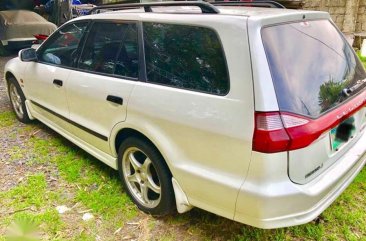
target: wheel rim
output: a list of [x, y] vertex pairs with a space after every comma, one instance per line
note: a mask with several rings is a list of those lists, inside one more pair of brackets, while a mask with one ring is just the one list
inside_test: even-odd
[[160, 181], [155, 168], [149, 157], [143, 152], [139, 149], [135, 147], [129, 147], [124, 153], [122, 158], [122, 162], [123, 176], [128, 188], [136, 200], [142, 205], [147, 208], [154, 208], [160, 203], [161, 197], [161, 190]]
[[22, 100], [20, 94], [19, 94], [17, 89], [15, 85], [11, 83], [10, 86], [10, 97], [13, 108], [16, 114], [19, 118], [23, 118], [24, 113], [23, 111], [22, 104]]

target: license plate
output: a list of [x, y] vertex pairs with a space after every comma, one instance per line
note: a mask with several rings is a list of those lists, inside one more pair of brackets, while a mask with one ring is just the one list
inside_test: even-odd
[[356, 118], [352, 117], [344, 121], [336, 127], [331, 130], [330, 133], [331, 148], [333, 151], [337, 151], [343, 146], [351, 139], [354, 137], [356, 128], [355, 127], [355, 119]]

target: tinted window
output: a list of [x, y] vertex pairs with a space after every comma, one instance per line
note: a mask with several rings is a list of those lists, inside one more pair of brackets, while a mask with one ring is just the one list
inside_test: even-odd
[[[320, 21], [300, 22], [269, 27], [262, 29], [262, 37], [272, 75], [280, 109], [286, 111], [297, 113], [313, 117], [317, 117], [326, 111], [338, 105], [342, 102], [361, 91], [366, 85], [366, 74], [359, 60], [352, 50], [333, 25], [327, 20]], [[344, 90], [353, 90], [348, 93], [344, 95]]]
[[53, 64], [67, 66], [72, 66], [76, 58], [76, 51], [80, 42], [82, 36], [85, 30], [88, 23], [84, 22], [78, 23], [73, 23], [63, 27], [57, 32], [53, 35], [51, 39], [47, 40], [47, 41], [37, 53], [38, 57], [40, 61]]
[[92, 27], [84, 47], [83, 52], [79, 61], [79, 68], [100, 73], [113, 74], [124, 76], [137, 78], [138, 74], [138, 58], [137, 31], [136, 24], [132, 23], [95, 23]]
[[215, 32], [209, 29], [200, 27], [153, 23], [144, 23], [144, 39], [146, 59], [147, 77], [148, 81], [165, 85], [211, 93], [222, 95], [227, 93], [229, 89], [229, 79], [226, 66], [226, 63], [221, 44]]

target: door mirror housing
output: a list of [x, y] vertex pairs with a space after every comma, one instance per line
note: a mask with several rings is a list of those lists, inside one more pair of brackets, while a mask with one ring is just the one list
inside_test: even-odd
[[37, 57], [36, 50], [32, 48], [26, 48], [28, 49], [23, 49], [19, 51], [19, 56], [20, 60], [24, 62], [28, 62], [37, 61]]

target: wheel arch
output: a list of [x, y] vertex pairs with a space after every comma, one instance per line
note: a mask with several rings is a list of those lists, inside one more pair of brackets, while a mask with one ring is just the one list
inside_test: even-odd
[[26, 71], [29, 62], [23, 62], [17, 57], [12, 59], [11, 59], [5, 64], [4, 69], [4, 73], [3, 77], [4, 77], [7, 84], [10, 79], [10, 78], [14, 78], [23, 89], [23, 84], [22, 80]]
[[26, 96], [26, 94], [24, 90], [24, 85], [21, 79], [14, 74], [11, 70], [7, 70], [4, 75], [6, 87], [8, 90], [9, 83], [11, 79], [12, 81], [12, 79], [17, 82], [21, 89], [24, 95]]
[[[116, 154], [118, 153], [118, 150], [123, 141], [130, 137], [136, 137], [145, 141], [154, 147], [159, 153], [162, 156], [165, 163], [172, 177], [172, 172], [169, 164], [166, 159], [166, 158], [155, 143], [143, 133], [135, 129], [127, 127], [124, 128], [120, 129], [117, 133], [114, 139], [114, 142], [113, 147]], [[118, 166], [118, 159], [117, 161], [116, 166]]]
[[[193, 207], [188, 200], [188, 196], [182, 188], [178, 181], [174, 176], [171, 168], [167, 159], [159, 149], [157, 145], [149, 138], [141, 132], [135, 129], [128, 127], [126, 127], [119, 130], [114, 138], [114, 142], [113, 147], [115, 152], [118, 153], [119, 146], [121, 145], [124, 140], [130, 137], [136, 137], [146, 141], [155, 148], [162, 157], [166, 165], [172, 179], [172, 181], [177, 210], [180, 214], [188, 211], [192, 209]], [[118, 157], [116, 166], [119, 167]]]
[[18, 81], [14, 74], [12, 72], [8, 71], [5, 73], [5, 77], [6, 83], [8, 86], [8, 82], [9, 82], [11, 78], [13, 78]]
[[119, 147], [123, 141], [127, 138], [132, 136], [137, 137], [149, 142], [156, 147], [157, 146], [153, 144], [147, 136], [143, 134], [139, 131], [135, 130], [136, 129], [125, 127], [127, 128], [120, 129], [117, 133], [114, 140], [114, 150], [117, 154], [118, 152]]

